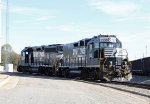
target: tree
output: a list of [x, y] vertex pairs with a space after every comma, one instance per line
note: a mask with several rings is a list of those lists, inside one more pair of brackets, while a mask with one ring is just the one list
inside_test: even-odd
[[12, 63], [14, 66], [15, 68], [17, 66], [19, 59], [20, 55], [13, 51], [13, 50], [10, 44], [4, 44], [1, 48], [1, 57], [2, 55], [1, 59], [2, 57], [2, 61], [1, 65], [5, 65], [7, 63], [7, 59], [5, 58], [9, 57], [9, 63]]

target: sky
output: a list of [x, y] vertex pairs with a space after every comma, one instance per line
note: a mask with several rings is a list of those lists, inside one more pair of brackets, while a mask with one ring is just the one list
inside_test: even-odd
[[90, 38], [96, 36], [100, 34], [107, 35], [116, 35], [120, 41], [122, 41], [123, 48], [127, 50], [129, 55], [129, 59], [132, 60], [144, 57], [150, 56], [150, 8], [149, 3], [150, 5], [150, 0], [8, 0], [8, 6], [9, 4], [8, 11], [8, 25], [6, 25], [6, 0], [2, 0], [2, 31], [1, 42], [3, 45], [6, 41], [5, 36], [6, 38], [6, 29], [8, 33], [8, 41], [12, 47], [15, 52], [20, 53], [23, 48], [27, 46], [34, 46], [54, 44], [59, 43], [64, 44], [74, 42], [84, 38]]

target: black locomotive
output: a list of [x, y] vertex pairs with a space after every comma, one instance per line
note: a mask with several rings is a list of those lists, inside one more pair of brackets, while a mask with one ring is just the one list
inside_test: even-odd
[[21, 53], [21, 59], [18, 66], [18, 71], [21, 72], [36, 72], [48, 75], [55, 75], [59, 76], [68, 77], [73, 74], [78, 74], [81, 78], [86, 79], [88, 78], [96, 80], [105, 80], [110, 81], [115, 79], [116, 78], [123, 78], [127, 80], [130, 80], [132, 76], [131, 73], [131, 65], [129, 61], [128, 60], [128, 54], [126, 50], [122, 48], [122, 44], [120, 40], [114, 35], [99, 35], [91, 38], [83, 39], [73, 43], [65, 44], [57, 44], [46, 46], [30, 47], [26, 47]]

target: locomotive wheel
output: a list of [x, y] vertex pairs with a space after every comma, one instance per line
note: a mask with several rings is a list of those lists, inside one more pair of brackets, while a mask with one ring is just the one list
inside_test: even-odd
[[55, 69], [55, 74], [53, 75], [58, 76], [60, 76], [59, 72], [60, 74], [59, 70], [60, 71], [59, 69]]
[[92, 76], [94, 80], [97, 80], [98, 78], [97, 71], [95, 70], [92, 71]]
[[18, 72], [21, 72], [21, 66], [18, 66], [17, 69]]
[[81, 79], [85, 79], [84, 70], [83, 68], [81, 71]]
[[43, 74], [43, 67], [40, 66], [38, 70], [39, 75], [40, 74]]
[[115, 76], [115, 74], [113, 68], [105, 68], [103, 72], [103, 76], [102, 80], [107, 81], [112, 81]]
[[51, 74], [50, 70], [47, 68], [45, 70], [45, 74], [46, 76], [50, 76]]
[[86, 69], [85, 68], [81, 70], [81, 79], [87, 79], [88, 75], [88, 73]]
[[62, 72], [62, 77], [65, 77], [65, 69], [63, 69]]
[[59, 69], [57, 74], [58, 74], [59, 77], [62, 77], [63, 76], [62, 72], [63, 73], [61, 69]]
[[129, 71], [131, 70], [127, 65], [123, 71], [122, 70], [123, 77], [127, 80], [131, 80], [132, 78], [132, 73]]
[[33, 71], [29, 70], [29, 74], [32, 74], [32, 72]]
[[63, 72], [63, 77], [68, 78], [69, 76], [69, 70], [68, 69], [64, 69]]

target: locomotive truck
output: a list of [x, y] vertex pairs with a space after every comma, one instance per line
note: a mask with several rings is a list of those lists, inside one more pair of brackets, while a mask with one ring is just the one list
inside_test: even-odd
[[[88, 38], [80, 40], [76, 42], [65, 44], [59, 44], [46, 46], [30, 47], [26, 47], [21, 53], [21, 59], [18, 66], [18, 71], [23, 71], [43, 73], [47, 75], [56, 75], [66, 77], [70, 77], [71, 75], [76, 74], [80, 76], [81, 78], [86, 79], [88, 78], [96, 80], [102, 80], [111, 81], [117, 78], [117, 79], [122, 78], [128, 80], [132, 79], [131, 70], [131, 65], [128, 59], [128, 54], [126, 50], [122, 48], [122, 44], [120, 40], [114, 35], [100, 35], [89, 38]], [[47, 53], [46, 49], [46, 47], [48, 51], [49, 50]]]

